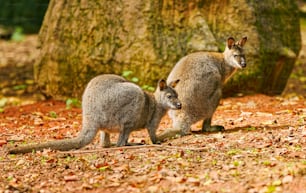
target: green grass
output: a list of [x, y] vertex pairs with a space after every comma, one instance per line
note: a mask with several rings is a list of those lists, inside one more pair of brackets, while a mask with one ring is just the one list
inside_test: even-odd
[[227, 154], [228, 155], [232, 156], [237, 154], [241, 153], [241, 150], [236, 149], [232, 149], [228, 151]]

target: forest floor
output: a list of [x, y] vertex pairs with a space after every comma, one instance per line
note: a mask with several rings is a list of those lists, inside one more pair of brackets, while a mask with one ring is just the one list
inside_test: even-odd
[[[271, 97], [263, 95], [255, 95], [223, 99], [214, 117], [214, 123], [224, 125], [226, 130], [222, 132], [205, 134], [197, 132], [200, 128], [200, 124], [194, 125], [195, 134], [171, 140], [159, 145], [151, 145], [148, 135], [145, 130], [132, 133], [129, 141], [148, 144], [141, 146], [131, 146], [119, 148], [99, 148], [98, 137], [93, 143], [78, 151], [60, 152], [46, 150], [42, 152], [32, 153], [21, 155], [8, 155], [5, 150], [9, 146], [69, 138], [76, 135], [81, 128], [81, 109], [77, 108], [67, 109], [66, 104], [62, 102], [49, 100], [21, 106], [8, 107], [0, 115], [0, 143], [2, 147], [0, 151], [0, 192], [166, 192], [247, 192], [251, 193], [260, 192], [305, 192], [306, 182], [306, 103], [303, 97], [296, 96], [284, 97]], [[172, 125], [169, 118], [165, 117], [161, 123], [159, 131], [163, 131]], [[116, 136], [112, 135], [112, 141], [116, 143]]]
[[[20, 97], [0, 97], [0, 193], [19, 192], [146, 192], [233, 192], [264, 193], [282, 192], [299, 193], [306, 193], [306, 95], [305, 91], [306, 57], [306, 43], [304, 38], [299, 62], [288, 83], [285, 93], [281, 96], [250, 95], [223, 99], [214, 116], [213, 123], [225, 126], [226, 130], [222, 132], [212, 133], [200, 133], [200, 124], [194, 125], [192, 135], [169, 140], [160, 145], [151, 145], [146, 130], [138, 131], [131, 134], [130, 141], [147, 144], [140, 146], [115, 147], [102, 149], [99, 145], [98, 136], [91, 144], [80, 150], [64, 152], [46, 150], [39, 152], [20, 155], [7, 155], [7, 148], [18, 145], [75, 137], [81, 127], [82, 117], [80, 108], [74, 107], [69, 108], [65, 102], [50, 100], [27, 99]], [[32, 81], [27, 81], [28, 86], [18, 83], [20, 87], [12, 87], [12, 91], [23, 96], [32, 92]], [[28, 43], [14, 43], [1, 41], [0, 49], [21, 45], [29, 48], [35, 44]], [[171, 120], [166, 116], [161, 122], [158, 133], [171, 127]], [[6, 81], [5, 93], [10, 93], [10, 81]], [[24, 42], [32, 41], [37, 38], [32, 36]], [[112, 142], [116, 142], [117, 136], [112, 134]], [[11, 49], [9, 57], [14, 57], [11, 53], [19, 49]], [[22, 53], [28, 54], [33, 52], [27, 50]], [[305, 37], [305, 29], [302, 36]]]

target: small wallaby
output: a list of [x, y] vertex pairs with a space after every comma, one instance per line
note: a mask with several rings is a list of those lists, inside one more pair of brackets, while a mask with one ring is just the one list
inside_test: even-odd
[[157, 137], [162, 141], [166, 138], [173, 137], [178, 134], [181, 135], [188, 135], [191, 131], [191, 125], [203, 119], [202, 131], [217, 131], [224, 130], [224, 126], [211, 126], [212, 117], [218, 105], [221, 98], [223, 85], [234, 73], [237, 69], [246, 68], [246, 61], [243, 47], [247, 41], [247, 37], [242, 38], [241, 40], [235, 43], [235, 39], [231, 37], [227, 39], [227, 44], [224, 53], [212, 52], [200, 52], [192, 53], [179, 60], [170, 73], [166, 82], [171, 82], [179, 77], [180, 79], [180, 83], [176, 88], [180, 100], [183, 104], [182, 110], [174, 111], [170, 110], [169, 115], [173, 123], [173, 130], [167, 130]]
[[167, 85], [165, 80], [160, 80], [157, 88], [154, 94], [144, 92], [138, 85], [129, 82], [118, 75], [108, 75], [101, 75], [94, 78], [89, 82], [83, 94], [82, 101], [82, 128], [78, 136], [74, 138], [47, 142], [39, 144], [27, 145], [9, 149], [9, 153], [26, 153], [35, 150], [41, 150], [48, 148], [55, 150], [67, 151], [73, 149], [78, 149], [92, 142], [98, 131], [101, 130], [104, 135], [104, 147], [110, 147], [110, 133], [119, 132], [119, 138], [117, 142], [117, 146], [127, 146], [129, 134], [133, 131], [138, 130], [143, 128], [147, 128], [152, 143], [157, 143], [156, 131], [161, 119], [165, 114], [168, 109], [180, 109], [182, 105], [178, 99], [178, 96], [174, 88], [179, 81], [178, 79], [171, 82]]

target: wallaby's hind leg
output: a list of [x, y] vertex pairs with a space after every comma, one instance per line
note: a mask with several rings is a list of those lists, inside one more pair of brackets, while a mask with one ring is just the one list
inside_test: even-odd
[[156, 129], [155, 125], [154, 127], [151, 127], [147, 128], [149, 133], [150, 138], [153, 144], [159, 143], [157, 141], [156, 131], [155, 127]]
[[210, 110], [209, 112], [211, 116], [208, 118], [204, 119], [202, 127], [202, 132], [210, 132], [223, 131], [224, 129], [224, 127], [219, 125], [213, 125], [212, 127], [211, 123], [212, 117], [220, 102], [220, 101], [222, 94], [221, 86], [219, 81], [216, 81], [213, 85], [214, 89], [215, 88], [211, 95], [210, 96], [208, 100], [210, 101], [209, 104], [211, 105]]
[[211, 118], [208, 118], [203, 121], [202, 132], [213, 132], [220, 131], [224, 131], [224, 127], [220, 125], [213, 125], [212, 127], [211, 122]]
[[106, 132], [102, 131], [100, 133], [100, 143], [102, 147], [106, 148], [111, 146], [110, 138], [110, 134]]
[[131, 129], [124, 127], [123, 127], [120, 132], [119, 135], [118, 142], [117, 140], [117, 145], [118, 147], [123, 146], [129, 145], [128, 144], [128, 139]]

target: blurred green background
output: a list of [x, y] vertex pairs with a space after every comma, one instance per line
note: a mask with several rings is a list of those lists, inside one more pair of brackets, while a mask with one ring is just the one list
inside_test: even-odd
[[44, 15], [48, 6], [49, 0], [0, 0], [0, 25], [13, 28], [20, 27], [22, 28], [24, 33], [38, 33], [39, 30], [44, 17]]

